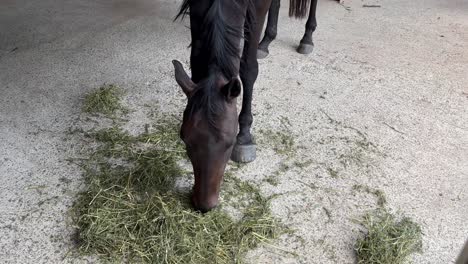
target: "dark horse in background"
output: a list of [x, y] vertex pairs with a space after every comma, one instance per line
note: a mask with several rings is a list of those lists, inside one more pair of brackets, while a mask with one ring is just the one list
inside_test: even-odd
[[[268, 13], [268, 17], [267, 24], [264, 36], [262, 40], [259, 45], [258, 49], [257, 58], [262, 59], [268, 56], [269, 52], [269, 46], [272, 41], [276, 38], [277, 34], [277, 28], [279, 16], [280, 4], [280, 0], [272, 0]], [[312, 36], [317, 26], [316, 16], [317, 0], [311, 0], [310, 7], [309, 16], [305, 26], [305, 32], [303, 36], [297, 49], [297, 52], [303, 54], [308, 54], [312, 52], [314, 47]], [[294, 9], [290, 9], [289, 16], [295, 16], [301, 18], [305, 18], [306, 12], [294, 13]], [[293, 5], [297, 3], [290, 3]]]
[[[258, 75], [257, 48], [266, 15], [271, 5], [271, 0], [185, 0], [177, 17], [190, 16], [191, 44], [190, 65], [193, 74], [190, 78], [179, 61], [173, 61], [176, 81], [182, 88], [188, 99], [184, 113], [180, 135], [185, 144], [188, 156], [193, 166], [195, 178], [192, 197], [192, 203], [196, 209], [205, 212], [217, 206], [219, 201], [220, 187], [227, 162], [230, 158], [237, 162], [252, 162], [255, 158], [255, 147], [250, 130], [253, 120], [251, 107], [253, 87]], [[306, 16], [311, 0], [290, 0], [290, 15], [297, 17]], [[238, 118], [237, 112], [237, 98], [243, 89], [242, 108]]]

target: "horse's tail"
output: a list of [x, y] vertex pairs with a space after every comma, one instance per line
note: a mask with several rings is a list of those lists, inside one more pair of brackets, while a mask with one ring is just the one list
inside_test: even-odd
[[303, 18], [307, 16], [309, 9], [311, 1], [312, 0], [290, 0], [289, 15], [291, 17], [299, 18]]

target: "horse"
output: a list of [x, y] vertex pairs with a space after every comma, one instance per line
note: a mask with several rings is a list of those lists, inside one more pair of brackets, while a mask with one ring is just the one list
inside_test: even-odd
[[[269, 46], [274, 39], [276, 38], [277, 34], [277, 29], [280, 6], [280, 0], [272, 0], [268, 13], [268, 18], [264, 36], [258, 47], [257, 58], [260, 59], [266, 58], [269, 54]], [[297, 52], [301, 54], [309, 54], [313, 51], [314, 45], [313, 41], [312, 36], [317, 26], [316, 14], [317, 4], [317, 0], [311, 0], [309, 14], [305, 27], [305, 32], [303, 36], [297, 49]], [[299, 17], [301, 19], [305, 17], [306, 13], [302, 12]], [[290, 12], [289, 16], [293, 16], [294, 14]]]
[[[198, 211], [206, 212], [216, 207], [219, 202], [220, 187], [227, 163], [231, 159], [236, 162], [252, 162], [256, 156], [251, 130], [253, 119], [251, 106], [253, 87], [258, 75], [257, 49], [265, 18], [271, 4], [271, 0], [184, 0], [175, 19], [183, 19], [187, 14], [190, 19], [191, 43], [190, 65], [192, 73], [190, 77], [180, 62], [173, 60], [176, 81], [187, 97], [187, 104], [183, 113], [183, 119], [180, 131], [180, 137], [185, 145], [187, 154], [192, 164], [195, 178], [191, 199], [193, 207]], [[312, 0], [290, 0], [290, 15], [297, 17], [304, 17]], [[237, 99], [243, 90], [242, 107], [238, 117], [237, 113]]]

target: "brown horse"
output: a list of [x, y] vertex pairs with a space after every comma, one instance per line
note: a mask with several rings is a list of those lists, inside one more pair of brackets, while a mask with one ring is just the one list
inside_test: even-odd
[[[186, 94], [188, 101], [184, 114], [180, 135], [186, 146], [187, 153], [193, 166], [195, 178], [192, 197], [192, 203], [196, 209], [205, 212], [217, 206], [222, 178], [229, 158], [237, 162], [252, 162], [255, 158], [255, 147], [250, 130], [253, 120], [251, 107], [253, 86], [258, 75], [257, 51], [260, 35], [271, 0], [185, 0], [177, 17], [190, 16], [191, 44], [191, 60], [192, 78], [187, 74], [179, 61], [173, 61], [176, 80]], [[291, 0], [290, 15], [305, 17], [311, 0]], [[243, 89], [242, 109], [238, 118], [236, 100]], [[241, 41], [244, 43], [242, 52]]]

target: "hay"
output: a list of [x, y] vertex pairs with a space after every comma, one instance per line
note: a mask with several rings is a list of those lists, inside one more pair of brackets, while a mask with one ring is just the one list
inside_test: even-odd
[[91, 92], [85, 96], [83, 111], [87, 113], [94, 114], [114, 115], [118, 109], [125, 113], [126, 109], [121, 105], [121, 98], [123, 94], [123, 90], [120, 88], [112, 84], [108, 85], [104, 85], [95, 91]]
[[82, 165], [84, 171], [86, 190], [80, 194], [73, 207], [73, 219], [78, 232], [79, 252], [88, 255], [99, 255], [101, 259], [109, 262], [176, 263], [243, 263], [246, 252], [262, 243], [277, 237], [282, 232], [279, 222], [271, 216], [268, 199], [262, 196], [258, 188], [227, 173], [223, 187], [225, 204], [238, 208], [242, 216], [239, 220], [233, 220], [222, 208], [203, 214], [193, 211], [188, 199], [189, 192], [177, 189], [176, 181], [184, 172], [178, 165], [179, 160], [186, 154], [178, 138], [177, 122], [168, 119], [158, 121], [154, 127], [154, 131], [135, 136], [130, 135], [117, 126], [85, 134], [88, 145], [95, 146], [88, 152], [89, 157]]
[[377, 199], [377, 204], [379, 207], [380, 208], [385, 208], [386, 204], [387, 206], [387, 201], [385, 193], [381, 190], [377, 189], [373, 189], [366, 185], [359, 184], [355, 184], [352, 189], [355, 191], [366, 192], [366, 193], [374, 195]]
[[358, 240], [355, 247], [358, 259], [358, 264], [400, 264], [405, 262], [410, 254], [421, 250], [422, 240], [421, 228], [409, 218], [404, 217], [399, 220], [392, 214], [382, 209], [375, 212], [367, 214], [364, 219], [363, 223], [368, 231], [365, 237]]
[[262, 129], [258, 132], [263, 135], [262, 144], [266, 145], [270, 145], [274, 151], [278, 154], [287, 156], [294, 155], [297, 149], [294, 138], [289, 130], [283, 129], [278, 131], [268, 130], [262, 130]]

